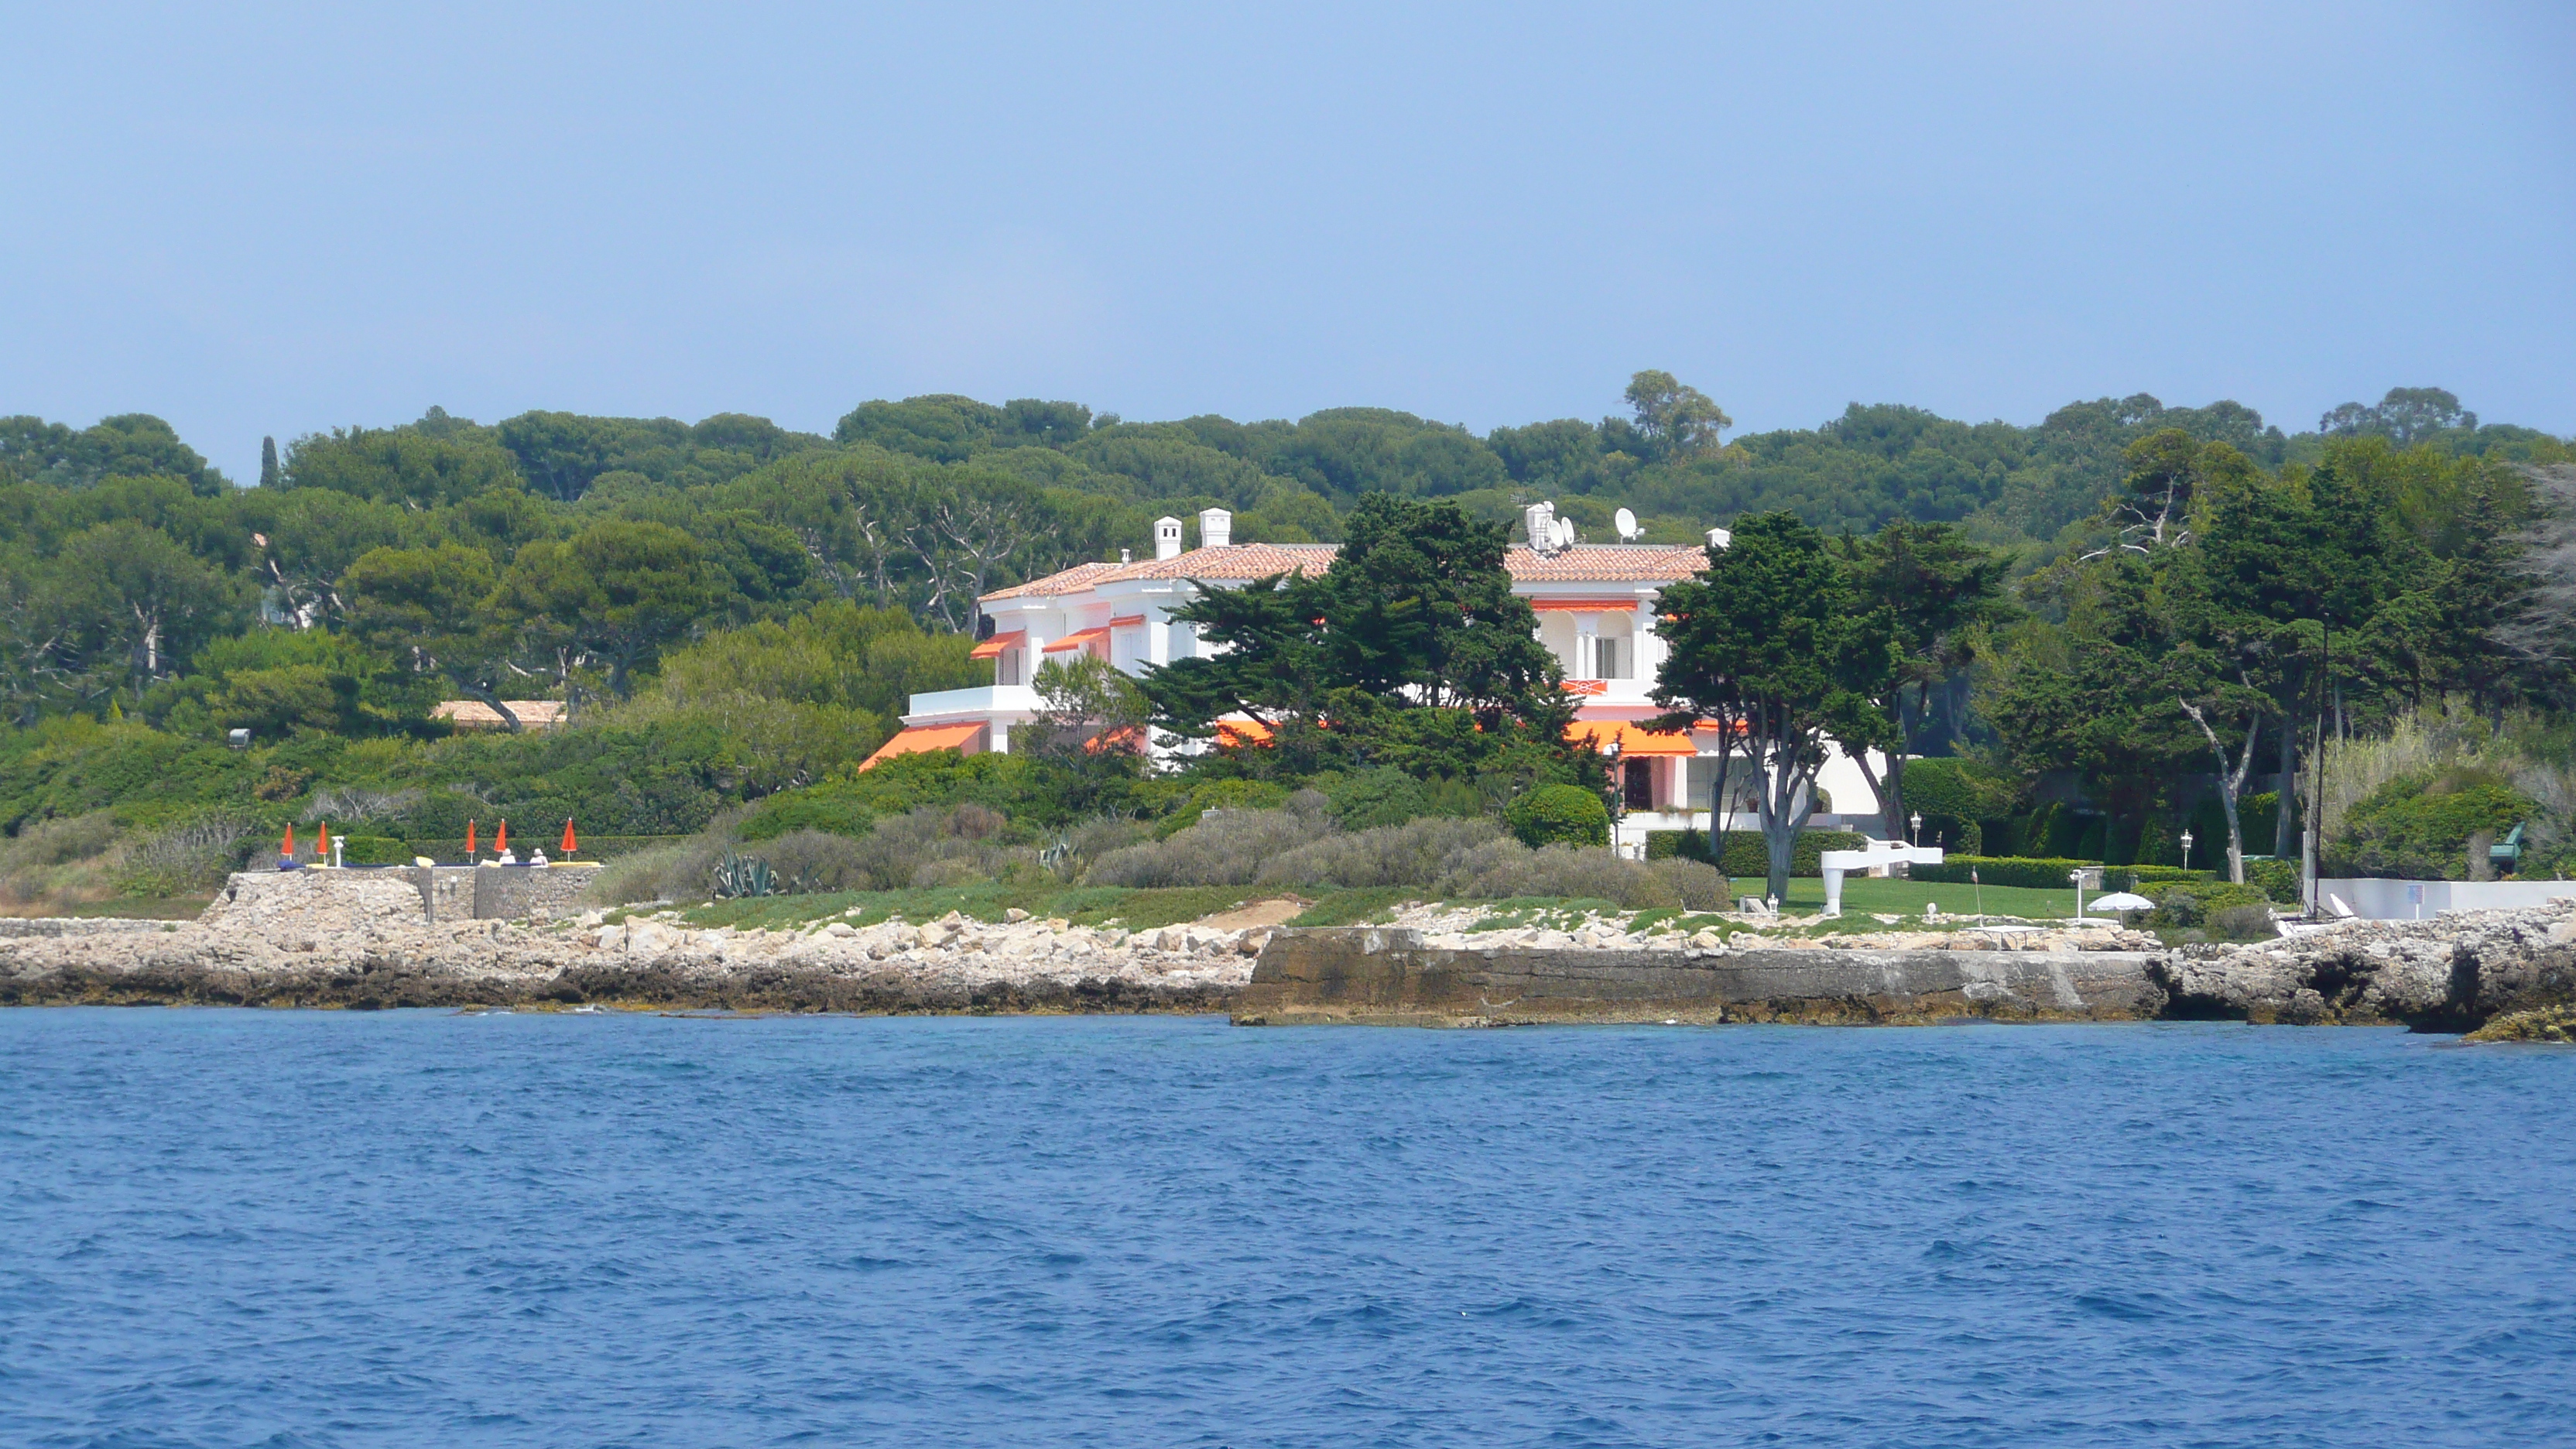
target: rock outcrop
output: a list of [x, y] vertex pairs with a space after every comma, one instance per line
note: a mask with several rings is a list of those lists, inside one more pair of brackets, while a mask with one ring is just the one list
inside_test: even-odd
[[110, 935], [0, 940], [0, 1004], [162, 1003], [353, 1007], [594, 1004], [685, 1009], [884, 1012], [1221, 1011], [1229, 1008], [1270, 928], [1224, 931], [1185, 926], [1133, 934], [1038, 919], [992, 926], [954, 915], [923, 925], [821, 921], [779, 931], [695, 928], [668, 913], [609, 924], [596, 919], [552, 922], [424, 921], [416, 886], [389, 872], [380, 882], [317, 893], [251, 876], [195, 923]]
[[1648, 929], [1632, 936], [1611, 919], [1559, 929], [1365, 928], [1300, 931], [1230, 918], [1138, 932], [1026, 918], [986, 924], [953, 913], [933, 922], [818, 920], [775, 931], [695, 927], [670, 910], [621, 919], [429, 920], [407, 873], [350, 874], [321, 891], [291, 874], [242, 876], [197, 922], [31, 923], [0, 931], [0, 1004], [185, 1003], [331, 1007], [570, 1005], [703, 1009], [877, 1012], [1229, 1011], [1244, 1024], [1337, 1021], [1433, 1024], [1653, 1020], [1907, 1023], [1966, 1017], [2006, 1020], [2240, 1019], [2266, 1023], [2392, 1023], [2458, 1032], [2516, 1013], [2534, 1013], [2526, 1039], [2550, 1039], [2576, 1001], [2576, 901], [2536, 909], [2448, 914], [2429, 922], [2349, 922], [2258, 945], [2160, 949], [2152, 938], [2103, 926], [2054, 930], [1937, 929], [1820, 937]]
[[2166, 1016], [2306, 1024], [2404, 1024], [2426, 1030], [2469, 1031], [2496, 1016], [2576, 1000], [2576, 902], [2559, 901], [2541, 908], [2447, 913], [2428, 921], [2349, 921], [2256, 946], [2188, 947], [2165, 954], [2153, 969], [2168, 998]]

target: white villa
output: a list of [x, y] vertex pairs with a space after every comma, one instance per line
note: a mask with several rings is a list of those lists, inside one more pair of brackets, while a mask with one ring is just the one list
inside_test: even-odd
[[[978, 602], [992, 629], [973, 653], [994, 663], [991, 686], [912, 695], [902, 731], [866, 763], [921, 750], [1009, 751], [1011, 730], [1032, 720], [1041, 708], [1031, 681], [1043, 661], [1084, 651], [1128, 673], [1191, 656], [1200, 648], [1193, 626], [1169, 619], [1199, 585], [1237, 586], [1278, 573], [1320, 574], [1336, 554], [1335, 545], [1232, 543], [1228, 511], [1210, 508], [1199, 515], [1200, 547], [1184, 550], [1182, 519], [1160, 518], [1151, 560], [1088, 563], [983, 596]], [[1626, 806], [1618, 831], [1621, 846], [1641, 850], [1646, 830], [1707, 827], [1707, 800], [1715, 775], [1716, 733], [1655, 734], [1639, 726], [1661, 712], [1648, 697], [1666, 648], [1652, 628], [1660, 589], [1700, 570], [1706, 559], [1700, 546], [1568, 543], [1543, 550], [1515, 544], [1506, 553], [1515, 593], [1528, 599], [1538, 618], [1538, 636], [1559, 659], [1568, 690], [1582, 697], [1572, 735], [1608, 752], [1613, 743]], [[1874, 798], [1856, 765], [1837, 753], [1819, 780], [1828, 800], [1876, 823]], [[1551, 540], [1559, 533], [1550, 504], [1529, 508], [1530, 537]], [[1820, 809], [1817, 827], [1841, 824]], [[1725, 530], [1711, 530], [1711, 542], [1724, 546]], [[1750, 815], [1727, 824], [1753, 829]]]

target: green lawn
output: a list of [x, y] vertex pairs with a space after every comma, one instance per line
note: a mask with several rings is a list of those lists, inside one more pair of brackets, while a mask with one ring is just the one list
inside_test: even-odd
[[[1935, 904], [1944, 914], [1975, 914], [1982, 908], [1984, 914], [2058, 920], [2071, 915], [2075, 904], [2072, 888], [2042, 890], [2024, 887], [1987, 886], [1862, 877], [1845, 879], [1842, 903], [1846, 919], [1875, 913], [1920, 916], [1927, 902]], [[1783, 911], [1806, 913], [1823, 909], [1825, 883], [1819, 878], [1792, 878]], [[1739, 895], [1758, 892], [1763, 884], [1757, 879], [1737, 878], [1735, 888]]]

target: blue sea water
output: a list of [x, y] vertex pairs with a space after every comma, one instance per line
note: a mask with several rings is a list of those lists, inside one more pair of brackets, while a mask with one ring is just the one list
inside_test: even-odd
[[1214, 1019], [879, 1019], [25, 1010], [0, 1013], [0, 1443], [11, 1445], [2488, 1445], [2576, 1443], [2576, 1052], [2458, 1046], [2388, 1031], [2190, 1025], [1912, 1029], [1235, 1030]]

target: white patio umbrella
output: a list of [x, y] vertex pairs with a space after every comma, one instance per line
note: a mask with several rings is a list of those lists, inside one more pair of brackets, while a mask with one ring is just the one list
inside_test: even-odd
[[2094, 909], [2112, 912], [2123, 912], [2153, 910], [2156, 906], [2154, 902], [2142, 896], [2128, 892], [2116, 892], [2096, 897], [2090, 904]]

